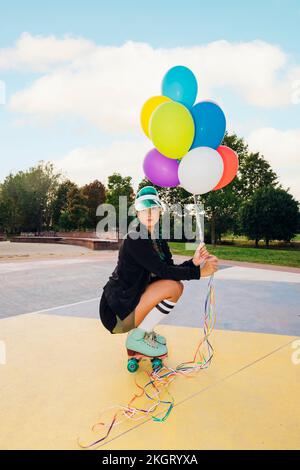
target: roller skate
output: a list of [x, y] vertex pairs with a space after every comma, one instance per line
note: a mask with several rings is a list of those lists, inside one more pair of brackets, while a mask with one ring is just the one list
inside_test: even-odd
[[153, 336], [154, 340], [161, 344], [166, 345], [166, 338], [164, 336], [160, 335], [153, 330], [151, 332]]
[[161, 344], [154, 339], [153, 332], [147, 332], [139, 328], [136, 328], [129, 332], [126, 342], [126, 345], [128, 357], [128, 361], [127, 368], [129, 372], [136, 372], [139, 367], [139, 361], [143, 359], [147, 358], [151, 360], [153, 372], [160, 370], [163, 364], [162, 359], [167, 357], [167, 349], [166, 345]]

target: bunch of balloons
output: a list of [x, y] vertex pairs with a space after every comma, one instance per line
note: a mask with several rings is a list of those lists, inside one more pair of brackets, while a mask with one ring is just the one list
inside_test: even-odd
[[146, 154], [143, 165], [145, 176], [154, 184], [164, 187], [175, 187], [179, 185], [193, 194], [203, 194], [213, 190], [221, 189], [232, 181], [236, 175], [238, 168], [238, 156], [233, 150], [226, 146], [220, 145], [225, 134], [226, 126], [226, 121], [224, 113], [218, 104], [209, 100], [199, 102], [195, 104], [198, 88], [196, 77], [190, 69], [184, 66], [175, 66], [165, 74], [162, 84], [162, 95], [152, 97], [146, 101], [141, 110], [141, 124], [145, 133], [152, 141], [155, 147]]

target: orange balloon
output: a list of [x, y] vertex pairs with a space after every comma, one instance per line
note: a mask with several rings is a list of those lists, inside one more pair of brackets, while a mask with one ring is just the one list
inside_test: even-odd
[[228, 185], [235, 177], [237, 173], [239, 164], [238, 157], [237, 153], [230, 148], [226, 146], [221, 145], [216, 149], [222, 158], [224, 167], [223, 174], [220, 180], [217, 185], [212, 190], [217, 190], [222, 188]]

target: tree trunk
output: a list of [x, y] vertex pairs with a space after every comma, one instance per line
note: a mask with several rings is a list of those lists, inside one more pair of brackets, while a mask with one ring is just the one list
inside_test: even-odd
[[259, 240], [257, 237], [255, 240], [255, 244], [256, 248], [258, 248]]

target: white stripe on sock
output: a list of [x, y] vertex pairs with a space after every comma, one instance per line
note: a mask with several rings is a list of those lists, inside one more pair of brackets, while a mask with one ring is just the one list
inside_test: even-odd
[[162, 301], [158, 304], [169, 310], [170, 310], [175, 307], [173, 306], [175, 305], [170, 305], [169, 303], [165, 301]]
[[171, 301], [168, 299], [164, 299], [164, 302], [174, 306], [176, 305], [176, 302]]

